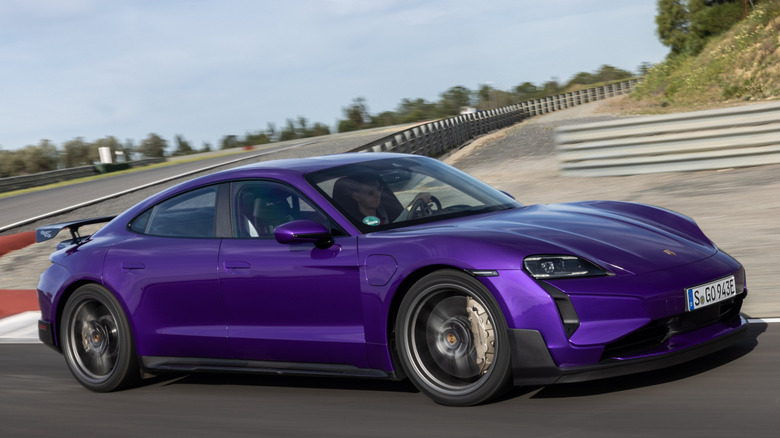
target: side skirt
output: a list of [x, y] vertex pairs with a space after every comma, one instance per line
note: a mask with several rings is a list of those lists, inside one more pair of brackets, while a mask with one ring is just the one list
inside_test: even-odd
[[220, 359], [177, 357], [143, 356], [141, 362], [145, 371], [154, 374], [166, 372], [190, 372], [194, 373], [207, 372], [241, 373], [306, 376], [355, 377], [400, 380], [394, 373], [376, 369], [364, 369], [348, 365], [265, 361], [254, 361], [230, 359]]

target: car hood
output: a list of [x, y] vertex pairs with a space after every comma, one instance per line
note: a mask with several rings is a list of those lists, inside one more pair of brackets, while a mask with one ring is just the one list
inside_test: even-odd
[[[534, 254], [569, 254], [583, 257], [615, 273], [646, 273], [696, 262], [713, 256], [718, 250], [690, 218], [677, 213], [648, 205], [606, 201], [592, 201], [576, 203], [527, 206], [505, 211], [459, 219], [422, 227], [414, 233], [435, 234], [443, 233], [452, 238], [468, 238], [502, 249], [494, 253], [494, 262], [499, 254], [505, 258], [508, 250], [515, 255], [512, 267], [517, 267], [518, 251], [523, 257]], [[506, 263], [496, 262], [502, 267], [509, 267]]]

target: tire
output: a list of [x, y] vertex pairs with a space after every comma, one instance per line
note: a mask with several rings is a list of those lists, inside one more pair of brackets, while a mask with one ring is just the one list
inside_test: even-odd
[[60, 339], [65, 360], [73, 376], [86, 388], [96, 392], [107, 392], [131, 386], [140, 380], [140, 370], [128, 321], [116, 298], [105, 288], [96, 284], [89, 284], [79, 287], [65, 304], [60, 331]]
[[501, 394], [510, 387], [511, 375], [510, 352], [506, 321], [495, 300], [488, 290], [476, 279], [460, 271], [442, 270], [427, 275], [413, 285], [402, 301], [395, 324], [395, 335], [398, 357], [407, 376], [418, 389], [439, 404], [454, 406], [470, 406], [485, 402]]

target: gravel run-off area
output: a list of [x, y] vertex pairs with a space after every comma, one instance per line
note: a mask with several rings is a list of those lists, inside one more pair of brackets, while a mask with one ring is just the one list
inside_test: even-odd
[[[478, 139], [443, 160], [512, 195], [523, 204], [550, 203], [590, 200], [619, 200], [651, 204], [680, 212], [695, 219], [704, 231], [723, 250], [735, 257], [747, 268], [749, 295], [742, 311], [752, 317], [780, 317], [780, 297], [775, 290], [775, 285], [780, 284], [780, 271], [777, 267], [779, 256], [773, 252], [780, 246], [780, 165], [691, 172], [662, 173], [619, 177], [559, 177], [554, 144], [554, 130], [558, 126], [609, 120], [618, 117], [608, 113], [608, 103], [596, 102], [558, 112], [532, 118], [514, 126]], [[48, 256], [56, 242], [45, 242], [12, 252], [0, 258], [0, 289], [35, 289], [39, 275], [48, 265]], [[75, 216], [84, 218], [115, 214], [162, 187], [75, 212]], [[52, 222], [71, 220], [65, 216]]]

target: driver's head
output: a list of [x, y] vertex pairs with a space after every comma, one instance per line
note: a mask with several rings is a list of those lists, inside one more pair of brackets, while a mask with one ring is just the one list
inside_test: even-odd
[[360, 173], [350, 177], [351, 182], [350, 187], [352, 190], [352, 197], [362, 209], [374, 209], [378, 208], [381, 202], [381, 187], [378, 179], [375, 174], [365, 173]]

